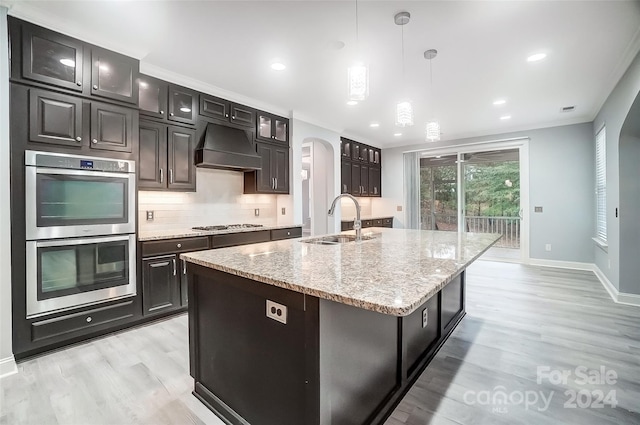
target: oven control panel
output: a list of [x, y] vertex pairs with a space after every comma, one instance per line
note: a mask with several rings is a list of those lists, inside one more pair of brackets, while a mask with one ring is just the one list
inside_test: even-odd
[[87, 170], [113, 172], [134, 173], [134, 161], [103, 158], [87, 157], [72, 155], [43, 152], [29, 151], [25, 151], [25, 165], [31, 166], [77, 170]]

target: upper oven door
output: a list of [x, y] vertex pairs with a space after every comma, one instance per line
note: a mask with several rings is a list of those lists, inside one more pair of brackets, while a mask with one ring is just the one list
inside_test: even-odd
[[116, 173], [27, 166], [25, 178], [26, 196], [26, 240], [34, 240], [129, 233], [135, 233], [135, 173]]

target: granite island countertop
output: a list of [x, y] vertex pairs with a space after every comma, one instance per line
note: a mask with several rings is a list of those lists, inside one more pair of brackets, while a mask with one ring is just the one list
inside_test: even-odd
[[220, 230], [205, 231], [203, 230], [195, 230], [191, 228], [182, 228], [166, 230], [140, 231], [138, 233], [138, 241], [144, 241], [159, 240], [179, 238], [203, 236], [236, 233], [280, 229], [296, 227], [302, 227], [302, 224], [291, 224], [289, 225], [280, 225], [255, 227], [241, 228], [235, 228]]
[[[366, 228], [362, 234], [374, 236], [372, 239], [336, 245], [321, 245], [305, 243], [301, 241], [316, 238], [293, 239], [181, 254], [181, 258], [188, 262], [302, 293], [390, 315], [407, 316], [440, 290], [499, 239], [500, 234], [489, 234], [378, 228]], [[343, 234], [354, 234], [352, 230]]]

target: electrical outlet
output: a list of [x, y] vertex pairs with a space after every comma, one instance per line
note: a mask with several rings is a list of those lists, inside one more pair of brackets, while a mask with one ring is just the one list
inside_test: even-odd
[[535, 206], [534, 208], [534, 212], [537, 213], [542, 213], [543, 211], [543, 207], [541, 206]]
[[285, 324], [287, 323], [287, 307], [281, 304], [274, 302], [270, 300], [266, 300], [266, 315], [267, 317], [282, 323]]
[[257, 209], [254, 209], [254, 214], [257, 218], [260, 214], [260, 212], [259, 208], [255, 208]]
[[400, 212], [402, 211], [402, 206], [400, 205], [397, 206], [397, 211]]
[[284, 207], [281, 208], [281, 213], [282, 215], [286, 215], [286, 208]]
[[553, 250], [552, 249], [551, 244], [546, 244], [545, 246], [545, 250], [549, 252]]
[[423, 328], [427, 327], [428, 321], [428, 310], [426, 307], [423, 311], [422, 309], [422, 328]]
[[146, 213], [146, 219], [147, 221], [151, 221], [154, 220], [154, 211], [152, 210], [147, 210]]

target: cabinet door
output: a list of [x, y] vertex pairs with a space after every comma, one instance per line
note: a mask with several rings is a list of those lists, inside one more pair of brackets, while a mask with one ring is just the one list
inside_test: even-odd
[[341, 161], [341, 193], [351, 193], [352, 184], [351, 175], [351, 162], [345, 161]]
[[358, 163], [351, 163], [351, 194], [354, 196], [361, 196], [361, 165]]
[[187, 266], [185, 260], [180, 260], [181, 268], [180, 284], [181, 300], [181, 306], [184, 307], [188, 305], [188, 287]]
[[255, 114], [254, 110], [246, 106], [238, 104], [232, 103], [230, 107], [230, 112], [231, 114], [230, 119], [232, 123], [242, 126], [246, 127], [253, 128], [255, 121]]
[[139, 104], [140, 114], [143, 115], [158, 118], [166, 118], [166, 111], [168, 103], [168, 83], [158, 79], [144, 75], [140, 75], [138, 82]]
[[273, 153], [272, 157], [274, 162], [272, 164], [272, 174], [275, 180], [274, 187], [274, 192], [288, 194], [289, 192], [289, 147], [284, 147], [274, 146], [272, 149]]
[[273, 158], [274, 152], [273, 147], [267, 144], [257, 143], [256, 148], [258, 154], [261, 158], [261, 170], [256, 171], [256, 191], [263, 193], [272, 193], [274, 189], [274, 180], [275, 176], [272, 174], [273, 164], [276, 160]]
[[28, 79], [65, 88], [71, 90], [81, 92], [83, 88], [83, 43], [67, 36], [25, 23], [23, 23], [22, 34], [22, 76]]
[[351, 141], [343, 139], [341, 139], [341, 155], [342, 157], [347, 159], [351, 159]]
[[360, 181], [361, 189], [361, 196], [369, 196], [369, 166], [365, 165], [361, 165], [361, 177]]
[[180, 293], [178, 271], [177, 257], [176, 254], [142, 260], [143, 266], [142, 280], [143, 282], [143, 303], [145, 315], [154, 314], [180, 307]]
[[365, 145], [361, 145], [360, 148], [360, 161], [367, 163], [369, 162], [369, 151], [372, 149]]
[[256, 137], [263, 140], [272, 141], [272, 120], [271, 116], [263, 113], [259, 113], [256, 122], [257, 127], [256, 130]]
[[141, 121], [139, 127], [139, 151], [138, 174], [138, 189], [161, 189], [167, 187], [166, 179], [167, 171], [167, 126], [163, 124], [146, 121]]
[[229, 117], [229, 110], [230, 104], [227, 100], [220, 98], [212, 96], [201, 94], [200, 97], [200, 115], [207, 116], [221, 120], [228, 121]]
[[104, 49], [97, 47], [91, 47], [91, 94], [112, 99], [135, 104], [138, 105], [138, 89], [136, 85], [139, 69], [139, 62], [132, 58]]
[[194, 163], [195, 137], [195, 130], [187, 129], [170, 125], [168, 128], [168, 188], [171, 189], [185, 191], [196, 191], [196, 171]]
[[374, 167], [369, 167], [369, 179], [368, 183], [369, 191], [369, 196], [381, 197], [381, 172], [380, 168]]
[[132, 109], [113, 105], [96, 102], [91, 102], [91, 141], [90, 145], [92, 149], [106, 150], [124, 152], [132, 152], [134, 122], [137, 118], [137, 111]]
[[279, 142], [283, 142], [288, 144], [289, 139], [288, 130], [288, 120], [280, 117], [276, 117], [272, 120], [273, 124], [273, 139]]
[[187, 124], [195, 124], [197, 92], [186, 88], [173, 85], [169, 85], [169, 114], [168, 119], [171, 121]]
[[36, 142], [79, 147], [82, 145], [82, 100], [74, 97], [41, 90], [30, 89], [29, 124], [29, 138], [31, 142]]

